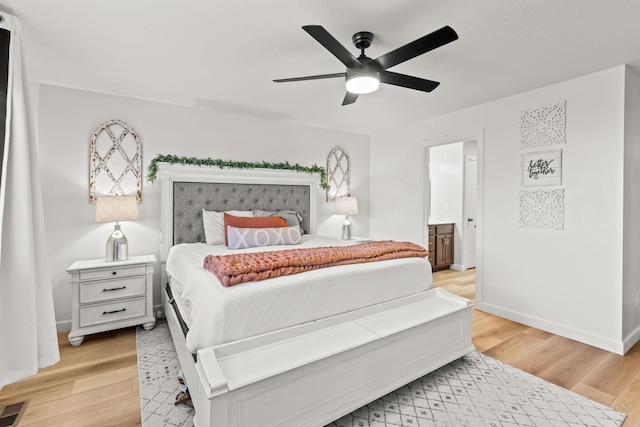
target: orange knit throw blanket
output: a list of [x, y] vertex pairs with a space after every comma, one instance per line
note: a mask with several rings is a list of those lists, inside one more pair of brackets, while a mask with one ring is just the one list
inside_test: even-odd
[[410, 257], [428, 257], [428, 252], [424, 247], [408, 242], [382, 241], [373, 241], [347, 246], [339, 246], [293, 249], [265, 252], [225, 255], [207, 255], [204, 260], [204, 268], [213, 273], [219, 280], [223, 286], [227, 287], [245, 282], [258, 281], [281, 276], [294, 274], [326, 267]]

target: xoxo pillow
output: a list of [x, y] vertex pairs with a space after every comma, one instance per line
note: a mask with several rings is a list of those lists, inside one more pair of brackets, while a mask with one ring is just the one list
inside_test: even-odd
[[297, 226], [270, 228], [238, 228], [231, 226], [227, 226], [228, 246], [229, 249], [243, 249], [251, 247], [256, 247], [300, 244], [302, 240], [300, 228]]
[[264, 228], [287, 227], [286, 221], [281, 217], [243, 217], [235, 216], [225, 213], [224, 214], [224, 235], [225, 243], [228, 247], [228, 226], [239, 228]]

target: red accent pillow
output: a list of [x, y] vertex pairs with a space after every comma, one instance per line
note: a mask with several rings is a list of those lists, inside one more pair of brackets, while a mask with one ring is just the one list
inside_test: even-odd
[[287, 227], [288, 225], [284, 218], [275, 216], [269, 217], [238, 217], [224, 213], [224, 227], [225, 243], [228, 247], [227, 227], [230, 226], [238, 228], [272, 228]]

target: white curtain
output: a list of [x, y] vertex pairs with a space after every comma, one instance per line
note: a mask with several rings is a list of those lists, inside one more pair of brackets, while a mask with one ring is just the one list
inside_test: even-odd
[[29, 112], [24, 84], [28, 81], [23, 73], [21, 28], [16, 18], [5, 13], [1, 13], [5, 20], [0, 26], [11, 31], [8, 93], [3, 175], [0, 202], [2, 227], [0, 238], [0, 388], [6, 385], [35, 374], [40, 368], [52, 365], [59, 361], [59, 355], [51, 283], [48, 264], [35, 133]]

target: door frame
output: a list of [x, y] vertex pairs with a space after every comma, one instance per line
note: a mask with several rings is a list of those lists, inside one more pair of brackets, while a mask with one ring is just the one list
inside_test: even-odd
[[[483, 208], [484, 194], [484, 129], [477, 129], [438, 137], [428, 138], [421, 140], [423, 163], [423, 173], [421, 197], [422, 197], [422, 224], [426, 226], [428, 224], [429, 194], [431, 190], [429, 187], [429, 148], [441, 145], [470, 141], [476, 141], [477, 155], [477, 180], [476, 251], [475, 284], [476, 282], [475, 297], [475, 304], [478, 310], [482, 310], [483, 268], [483, 222], [484, 212]], [[423, 233], [424, 245], [428, 244], [428, 238], [427, 233]]]
[[[463, 190], [462, 198], [463, 196], [462, 207], [463, 215], [462, 222], [463, 226], [462, 241], [463, 246], [461, 251], [463, 268], [467, 269], [470, 268], [475, 268], [475, 250], [474, 253], [474, 260], [473, 267], [469, 267], [469, 259], [467, 251], [468, 247], [469, 247], [467, 239], [471, 231], [468, 223], [469, 214], [468, 209], [467, 196], [470, 192], [467, 183], [468, 172], [467, 169], [467, 163], [471, 158], [475, 163], [476, 171], [475, 175], [476, 181], [476, 187], [475, 196], [478, 197], [477, 184], [478, 179], [477, 166], [477, 154], [472, 155], [468, 154], [463, 154]], [[477, 222], [474, 214], [474, 227], [477, 231]], [[476, 203], [476, 211], [477, 209], [477, 201]]]

